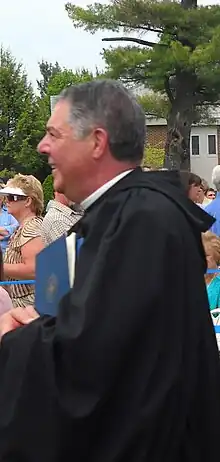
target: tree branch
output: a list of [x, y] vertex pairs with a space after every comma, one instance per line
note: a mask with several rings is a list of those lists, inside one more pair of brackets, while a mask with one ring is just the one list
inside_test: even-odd
[[157, 28], [159, 29], [149, 26], [144, 26], [137, 25], [137, 26], [130, 23], [118, 23], [118, 26], [121, 27], [125, 28], [125, 27], [130, 29], [137, 30], [149, 31], [157, 33], [162, 33], [163, 31], [163, 29], [161, 28]]
[[128, 37], [114, 37], [110, 38], [103, 38], [102, 41], [126, 41], [131, 42], [150, 47], [154, 47], [155, 45], [166, 46], [168, 45], [164, 44], [159, 44], [152, 42], [146, 41], [141, 39]]
[[146, 24], [147, 25], [137, 25], [133, 24], [130, 22], [126, 21], [126, 23], [122, 21], [123, 22], [118, 21], [116, 25], [119, 27], [128, 29], [132, 30], [138, 30], [149, 31], [157, 33], [162, 33], [164, 30], [164, 28], [160, 27], [157, 28]]

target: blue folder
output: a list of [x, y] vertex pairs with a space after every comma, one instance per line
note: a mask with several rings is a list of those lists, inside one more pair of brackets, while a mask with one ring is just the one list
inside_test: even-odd
[[67, 254], [66, 237], [64, 236], [58, 239], [39, 253], [36, 258], [36, 274], [35, 297], [35, 305], [36, 309], [40, 315], [46, 315], [56, 316], [58, 309], [59, 302], [64, 295], [70, 290], [70, 285], [69, 270]]

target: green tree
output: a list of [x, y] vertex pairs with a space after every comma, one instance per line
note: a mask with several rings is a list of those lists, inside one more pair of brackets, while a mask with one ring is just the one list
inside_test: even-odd
[[37, 84], [39, 92], [40, 92], [40, 96], [43, 97], [46, 95], [49, 82], [55, 75], [61, 71], [61, 68], [58, 62], [54, 63], [56, 64], [49, 63], [46, 61], [42, 60], [42, 61], [38, 63], [42, 78], [40, 79], [42, 80], [37, 80]]
[[94, 75], [86, 69], [78, 70], [74, 71], [64, 68], [59, 72], [51, 78], [47, 88], [47, 93], [44, 99], [46, 105], [50, 108], [50, 97], [53, 96], [59, 95], [63, 89], [70, 85], [72, 85], [93, 80], [94, 78], [98, 78], [99, 76], [98, 72]]
[[148, 91], [143, 94], [139, 95], [137, 93], [137, 99], [145, 111], [146, 115], [151, 116], [155, 118], [163, 118], [167, 119], [169, 114], [170, 106], [168, 99], [166, 98], [162, 95], [158, 93], [152, 92], [148, 92]]
[[4, 169], [5, 170], [1, 170], [0, 173], [0, 179], [2, 179], [6, 182], [9, 178], [13, 178], [15, 176], [16, 172], [14, 170], [10, 170]]
[[13, 137], [9, 142], [7, 148], [10, 152], [12, 158], [17, 170], [21, 173], [25, 174], [29, 174], [31, 173], [38, 177], [42, 182], [50, 172], [50, 167], [48, 166], [47, 157], [37, 153], [37, 146], [45, 132], [46, 121], [49, 119], [49, 108], [45, 101], [33, 95], [30, 100], [25, 109], [20, 115]]
[[[167, 120], [168, 124], [167, 139], [165, 151], [165, 167], [170, 168], [190, 168], [190, 152], [189, 148], [190, 134], [192, 124], [199, 121], [200, 115], [200, 107], [204, 107], [219, 103], [220, 85], [220, 69], [219, 50], [220, 28], [220, 6], [197, 6], [197, 0], [183, 0], [179, 3], [171, 0], [113, 0], [107, 4], [96, 3], [83, 8], [70, 3], [66, 3], [66, 9], [75, 27], [82, 28], [92, 33], [99, 30], [117, 33], [114, 37], [102, 38], [106, 41], [128, 42], [129, 46], [105, 49], [103, 53], [107, 66], [107, 72], [110, 77], [120, 79], [128, 85], [140, 84], [159, 93], [159, 97], [163, 98], [168, 110]], [[155, 36], [155, 40], [148, 40], [147, 35], [150, 31]]]
[[24, 108], [29, 100], [32, 93], [32, 89], [27, 80], [26, 75], [22, 68], [21, 64], [17, 63], [9, 51], [5, 50], [1, 46], [0, 53], [0, 93], [1, 97], [0, 104], [0, 151], [1, 155], [0, 164], [0, 169], [11, 169], [12, 157], [8, 147], [9, 142], [13, 138], [19, 118], [23, 112]]
[[36, 97], [30, 83], [28, 82], [26, 74], [21, 64], [17, 63], [15, 59], [9, 51], [2, 48], [0, 50], [0, 96], [1, 94], [0, 106], [0, 170], [16, 171], [26, 173], [32, 173], [44, 178], [47, 174], [46, 163], [41, 157], [36, 154], [36, 147], [40, 139], [43, 135], [47, 118], [49, 113], [43, 101]]
[[49, 201], [53, 199], [54, 197], [53, 182], [53, 178], [51, 174], [49, 174], [45, 179], [43, 183], [44, 200], [45, 210]]
[[74, 72], [71, 70], [66, 69], [62, 69], [62, 70], [52, 77], [48, 85], [47, 91], [47, 95], [50, 96], [55, 96], [59, 94], [65, 88], [70, 85], [72, 85], [88, 81], [90, 81], [95, 78], [99, 76], [98, 72], [94, 75], [86, 69], [78, 70]]

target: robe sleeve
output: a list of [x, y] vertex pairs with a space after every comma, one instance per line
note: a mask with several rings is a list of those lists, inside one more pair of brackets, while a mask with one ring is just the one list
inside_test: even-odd
[[[0, 353], [0, 459], [6, 453], [20, 456], [17, 460], [51, 461], [56, 459], [58, 453], [71, 442], [71, 447], [75, 447], [75, 461], [84, 460], [80, 457], [89, 441], [89, 437], [94, 425], [100, 425], [98, 416], [114, 392], [122, 370], [126, 371], [127, 366], [136, 368], [138, 363], [143, 376], [139, 378], [135, 370], [133, 387], [139, 387], [133, 395], [139, 400], [145, 399], [146, 424], [150, 427], [149, 441], [153, 436], [154, 425], [159, 417], [163, 423], [163, 401], [178, 379], [183, 348], [184, 310], [178, 295], [184, 293], [184, 274], [186, 270], [186, 239], [173, 220], [164, 210], [164, 217], [149, 207], [148, 211], [137, 207], [136, 214], [127, 208], [118, 223], [114, 223], [102, 240], [96, 254], [94, 264], [90, 265], [92, 252], [90, 239], [85, 240], [80, 254], [74, 288], [61, 302], [57, 319], [45, 317], [34, 322], [30, 325], [4, 336]], [[127, 400], [127, 406], [132, 406], [136, 407]]]

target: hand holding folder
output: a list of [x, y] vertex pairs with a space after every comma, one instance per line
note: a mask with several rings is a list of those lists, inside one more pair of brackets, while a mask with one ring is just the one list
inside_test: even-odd
[[46, 314], [52, 316], [56, 316], [58, 309], [59, 302], [64, 295], [73, 287], [75, 275], [76, 249], [76, 234], [73, 233], [66, 237], [65, 235], [58, 239], [38, 254], [36, 258], [36, 277], [35, 300], [36, 309], [40, 315]]

